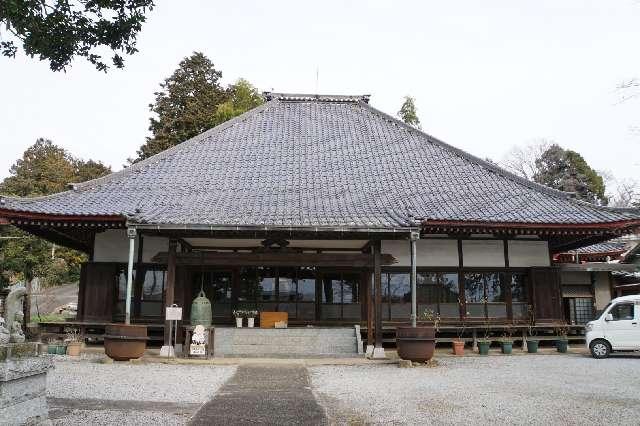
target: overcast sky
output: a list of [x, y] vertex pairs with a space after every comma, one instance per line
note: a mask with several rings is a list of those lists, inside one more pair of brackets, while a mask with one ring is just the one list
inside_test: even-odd
[[225, 84], [244, 76], [261, 90], [306, 93], [316, 93], [316, 69], [320, 69], [317, 92], [332, 94], [371, 94], [371, 105], [395, 115], [407, 93], [415, 97], [424, 131], [478, 156], [500, 160], [513, 145], [523, 146], [543, 137], [580, 152], [595, 169], [611, 171], [618, 178], [640, 177], [640, 130], [640, 98], [620, 103], [619, 83], [640, 76], [640, 2], [632, 0], [442, 1], [159, 1], [139, 35], [139, 53], [126, 59], [126, 68], [103, 74], [79, 59], [66, 73], [52, 73], [46, 63], [20, 55], [16, 60], [0, 58], [0, 178], [7, 176], [9, 168], [38, 137], [47, 137], [79, 157], [100, 160], [118, 170], [148, 136], [149, 105], [160, 82], [171, 74], [181, 59], [195, 51], [203, 51], [222, 72]]

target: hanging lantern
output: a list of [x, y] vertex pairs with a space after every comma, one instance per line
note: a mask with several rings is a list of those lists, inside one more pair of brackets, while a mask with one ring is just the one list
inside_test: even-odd
[[207, 327], [211, 326], [212, 322], [212, 308], [211, 303], [205, 294], [202, 287], [198, 295], [193, 301], [191, 307], [190, 322], [192, 326], [201, 325]]

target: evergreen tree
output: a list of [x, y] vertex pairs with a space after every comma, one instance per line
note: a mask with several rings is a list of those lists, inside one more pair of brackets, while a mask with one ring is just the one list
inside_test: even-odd
[[173, 74], [160, 85], [162, 90], [155, 93], [155, 103], [150, 105], [150, 110], [157, 116], [151, 118], [149, 129], [153, 135], [147, 138], [147, 142], [139, 148], [137, 161], [142, 160], [178, 144], [219, 124], [216, 117], [217, 107], [229, 99], [229, 92], [221, 87], [219, 80], [222, 76], [221, 72], [216, 70], [211, 60], [201, 53], [196, 52], [192, 55], [182, 60]]
[[[24, 197], [47, 195], [66, 190], [68, 183], [90, 180], [110, 173], [111, 169], [100, 162], [91, 160], [85, 161], [75, 158], [62, 148], [55, 145], [49, 140], [41, 138], [24, 152], [23, 156], [10, 168], [10, 174], [0, 185], [0, 194]], [[80, 264], [86, 260], [86, 256], [74, 250], [61, 247], [55, 248], [55, 256], [52, 256], [52, 244], [42, 239], [10, 226], [0, 227], [0, 253], [3, 260], [3, 272], [29, 280], [36, 276], [42, 277], [45, 285], [53, 285], [78, 280]]]
[[571, 150], [566, 150], [554, 143], [545, 150], [540, 157], [535, 160], [536, 171], [532, 178], [537, 182], [559, 190], [576, 193], [578, 198], [588, 202], [605, 205], [609, 202], [605, 194], [605, 186], [603, 178], [596, 171], [591, 168], [580, 154]]
[[419, 129], [421, 129], [421, 124], [419, 119], [417, 115], [417, 110], [415, 104], [415, 99], [407, 95], [403, 104], [398, 112], [398, 115], [403, 122]]

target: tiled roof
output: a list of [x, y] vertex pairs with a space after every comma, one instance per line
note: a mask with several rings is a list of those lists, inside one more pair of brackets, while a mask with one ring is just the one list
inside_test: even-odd
[[638, 213], [598, 207], [571, 199], [570, 195], [523, 180], [489, 163], [456, 149], [369, 106], [367, 96], [269, 95], [265, 104], [162, 153], [103, 178], [76, 185], [74, 190], [40, 198], [20, 199], [5, 197], [0, 209], [61, 215], [122, 215], [140, 223], [306, 227], [331, 226], [390, 228], [410, 226], [412, 218], [440, 220], [542, 224], [570, 224], [607, 223], [638, 219]]
[[591, 245], [584, 247], [578, 248], [576, 251], [580, 254], [590, 254], [613, 253], [622, 253], [626, 251], [626, 247], [627, 245], [623, 242], [604, 242], [600, 243]]

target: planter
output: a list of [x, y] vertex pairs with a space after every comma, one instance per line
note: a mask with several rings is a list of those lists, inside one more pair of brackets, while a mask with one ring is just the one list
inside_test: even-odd
[[254, 320], [256, 319], [252, 318], [247, 318], [247, 327], [249, 328], [253, 328], [254, 326]]
[[477, 343], [479, 355], [488, 355], [489, 351], [489, 346], [490, 348], [491, 341], [478, 341]]
[[512, 353], [513, 343], [512, 341], [505, 341], [501, 342], [502, 353], [505, 354], [510, 354]]
[[238, 328], [242, 328], [243, 324], [243, 318], [239, 317], [241, 318], [235, 318], [236, 322], [236, 327]]
[[539, 341], [537, 340], [527, 340], [527, 349], [528, 353], [536, 353], [538, 350]]
[[104, 344], [106, 355], [115, 360], [122, 361], [139, 358], [143, 355], [146, 348], [146, 343], [148, 339], [147, 334], [147, 327], [143, 325], [110, 324], [105, 327]]
[[82, 347], [82, 343], [80, 342], [69, 342], [67, 345], [67, 355], [72, 356], [79, 356], [81, 352]]
[[66, 353], [66, 346], [63, 344], [61, 344], [56, 346], [56, 354], [59, 355], [65, 355]]
[[432, 358], [435, 350], [435, 328], [428, 326], [420, 326], [416, 327], [406, 326], [396, 327], [396, 342], [399, 357], [403, 359], [418, 362], [426, 362]]
[[568, 340], [566, 339], [561, 339], [556, 341], [556, 347], [558, 352], [562, 353], [566, 353], [568, 350]]
[[454, 341], [452, 342], [453, 348], [453, 354], [459, 356], [464, 355], [464, 350], [465, 342], [463, 341]]

